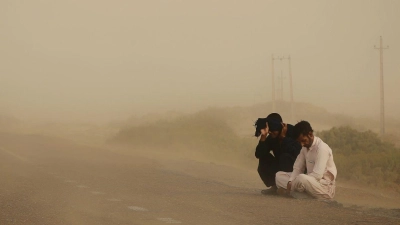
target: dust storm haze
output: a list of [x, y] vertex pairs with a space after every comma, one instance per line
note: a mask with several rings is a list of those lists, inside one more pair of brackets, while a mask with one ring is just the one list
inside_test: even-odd
[[[0, 61], [0, 107], [2, 113], [28, 120], [53, 121], [84, 121], [101, 122], [154, 112], [177, 111], [192, 112], [212, 106], [246, 106], [271, 100], [271, 55], [292, 57], [294, 100], [300, 102], [308, 102], [325, 108], [329, 111], [353, 115], [364, 115], [379, 117], [379, 52], [373, 48], [379, 45], [379, 36], [383, 37], [384, 45], [390, 46], [384, 53], [385, 105], [386, 115], [398, 118], [400, 107], [397, 87], [400, 82], [400, 56], [397, 43], [400, 38], [400, 4], [397, 0], [375, 1], [207, 1], [52, 1], [11, 1], [3, 0], [0, 4]], [[289, 82], [287, 62], [277, 60], [275, 64], [275, 75], [284, 74], [284, 99], [289, 100]]]
[[[294, 224], [350, 224], [367, 223], [398, 224], [400, 217], [400, 103], [399, 99], [400, 69], [400, 0], [362, 0], [338, 1], [306, 0], [215, 1], [151, 0], [131, 1], [125, 0], [103, 1], [0, 0], [0, 182], [0, 224], [161, 224], [170, 223], [193, 224]], [[258, 161], [253, 154], [258, 141], [254, 136], [254, 119], [270, 114], [272, 107], [271, 56], [291, 58], [295, 115], [290, 115], [288, 59], [274, 61], [275, 85], [278, 89], [283, 74], [283, 96], [278, 96], [277, 109], [286, 122], [293, 123], [301, 119], [309, 120], [318, 134], [328, 139], [333, 148], [339, 173], [334, 202], [305, 201], [261, 195], [260, 190], [265, 188], [257, 172]], [[386, 135], [378, 135], [380, 107], [379, 51], [373, 47], [379, 45], [381, 35], [384, 43], [384, 71]]]

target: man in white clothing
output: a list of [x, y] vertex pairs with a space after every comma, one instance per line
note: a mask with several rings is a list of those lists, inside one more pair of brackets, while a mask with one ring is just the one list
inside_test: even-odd
[[276, 184], [278, 188], [278, 193], [290, 195], [294, 197], [299, 196], [299, 193], [307, 193], [308, 195], [318, 199], [332, 199], [335, 194], [335, 181], [337, 174], [337, 170], [334, 162], [331, 148], [319, 138], [314, 135], [311, 125], [306, 121], [301, 121], [295, 125], [294, 130], [295, 136], [297, 140], [303, 147], [294, 164], [293, 168], [293, 172], [289, 173], [280, 171], [276, 175]]

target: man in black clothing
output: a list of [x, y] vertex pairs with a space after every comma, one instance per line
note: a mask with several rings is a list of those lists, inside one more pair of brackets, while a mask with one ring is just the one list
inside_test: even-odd
[[[293, 172], [293, 165], [302, 147], [295, 139], [293, 136], [293, 125], [283, 123], [281, 116], [277, 113], [272, 113], [265, 118], [259, 119], [256, 123], [260, 132], [256, 132], [256, 136], [259, 135], [261, 136], [254, 155], [259, 159], [258, 172], [262, 180], [269, 189], [261, 190], [262, 194], [275, 194], [277, 189], [275, 182], [275, 176], [278, 171]], [[265, 127], [264, 126], [264, 121], [266, 122]]]

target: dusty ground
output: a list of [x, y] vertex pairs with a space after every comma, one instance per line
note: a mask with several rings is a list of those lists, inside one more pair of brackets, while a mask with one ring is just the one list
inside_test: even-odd
[[147, 154], [108, 149], [93, 148], [76, 145], [59, 139], [28, 135], [22, 136], [1, 133], [0, 138], [0, 224], [146, 224], [252, 224], [400, 224], [400, 215], [398, 195], [384, 193], [342, 185], [338, 189], [338, 202], [349, 205], [368, 203], [373, 207], [386, 207], [398, 209], [371, 209], [356, 206], [344, 207], [339, 204], [335, 204], [310, 200], [298, 200], [272, 196], [262, 196], [259, 191], [263, 187], [255, 171], [240, 169], [227, 165], [223, 165], [190, 159], [154, 154]]

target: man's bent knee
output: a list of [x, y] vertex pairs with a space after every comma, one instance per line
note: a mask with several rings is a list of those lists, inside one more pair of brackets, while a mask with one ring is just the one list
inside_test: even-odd
[[310, 178], [311, 177], [305, 174], [299, 174], [296, 178], [297, 182], [304, 183], [304, 182], [308, 182]]
[[282, 188], [286, 189], [287, 188], [287, 184], [289, 180], [290, 177], [288, 173], [282, 171], [278, 171], [280, 172], [277, 172], [275, 177], [276, 185], [278, 188]]
[[288, 172], [292, 172], [293, 170], [293, 166], [295, 159], [294, 160], [293, 156], [288, 153], [282, 153], [280, 157], [279, 164], [279, 170], [281, 171]]
[[309, 180], [310, 178], [311, 177], [305, 174], [299, 174], [292, 183], [292, 190], [295, 190], [301, 192], [305, 191], [306, 187], [309, 185], [310, 181]]

